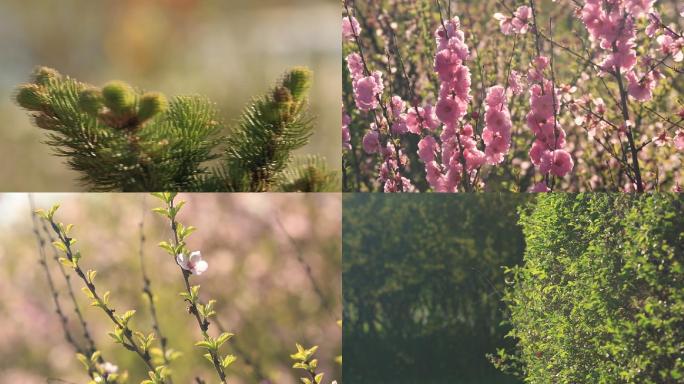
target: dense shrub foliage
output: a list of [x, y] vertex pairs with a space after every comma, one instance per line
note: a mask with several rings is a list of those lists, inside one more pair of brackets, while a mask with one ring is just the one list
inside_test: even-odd
[[344, 301], [343, 354], [346, 361], [342, 371], [346, 381], [357, 384], [374, 383], [501, 383], [516, 382], [514, 378], [497, 373], [485, 358], [485, 354], [493, 350], [509, 329], [502, 327], [501, 292], [504, 288], [502, 265], [513, 265], [521, 261], [523, 242], [521, 229], [517, 225], [517, 206], [526, 199], [521, 195], [465, 195], [456, 197], [443, 195], [385, 196], [355, 194], [345, 196], [343, 215], [343, 297]]
[[510, 312], [511, 335], [517, 342], [517, 350], [511, 356], [502, 351], [492, 360], [502, 368], [515, 370], [530, 383], [682, 383], [684, 379], [684, 199], [671, 195], [575, 195], [555, 194], [538, 198], [535, 206], [522, 214], [521, 218], [526, 244], [524, 265], [507, 271], [512, 284], [504, 296]]

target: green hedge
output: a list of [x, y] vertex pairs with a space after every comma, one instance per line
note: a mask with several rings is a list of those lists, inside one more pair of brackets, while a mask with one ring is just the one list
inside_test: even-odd
[[517, 350], [512, 354], [500, 353], [495, 362], [509, 368], [515, 364], [527, 383], [684, 383], [684, 198], [675, 195], [569, 194], [550, 194], [538, 197], [536, 203], [520, 213], [526, 244], [524, 265], [507, 271], [511, 285], [504, 297], [510, 311], [511, 336], [517, 341]]
[[517, 224], [517, 208], [530, 196], [521, 194], [400, 195], [349, 194], [344, 197], [343, 226], [344, 365], [343, 372], [345, 382], [357, 384], [405, 384], [413, 383], [436, 384], [514, 383], [518, 381], [499, 372], [487, 361], [485, 354], [495, 349], [509, 329], [499, 325], [503, 319], [501, 297], [504, 289], [502, 265], [514, 265], [522, 262], [523, 240], [521, 228]]

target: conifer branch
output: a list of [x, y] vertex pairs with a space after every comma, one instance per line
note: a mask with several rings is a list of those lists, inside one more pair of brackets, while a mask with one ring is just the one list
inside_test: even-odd
[[216, 106], [205, 98], [198, 96], [179, 96], [168, 100], [162, 93], [139, 90], [122, 81], [112, 81], [99, 88], [62, 75], [50, 68], [40, 67], [34, 73], [32, 83], [19, 85], [14, 97], [16, 102], [31, 113], [35, 125], [47, 131], [46, 142], [58, 156], [64, 157], [69, 167], [80, 174], [80, 182], [93, 191], [259, 191], [282, 190], [310, 191], [337, 190], [337, 173], [329, 171], [320, 159], [312, 158], [303, 162], [294, 160], [293, 151], [307, 144], [313, 131], [312, 119], [307, 113], [307, 96], [312, 80], [312, 71], [299, 66], [287, 72], [270, 92], [253, 100], [245, 109], [236, 127], [225, 137], [220, 135], [224, 127], [219, 118]]

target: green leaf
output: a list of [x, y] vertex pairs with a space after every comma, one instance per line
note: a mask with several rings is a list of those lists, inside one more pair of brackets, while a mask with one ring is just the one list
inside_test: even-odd
[[62, 241], [53, 241], [52, 243], [54, 247], [61, 251], [65, 253], [67, 252], [67, 249], [65, 245]]
[[71, 268], [75, 267], [74, 266], [73, 262], [69, 260], [65, 257], [62, 257], [58, 258], [59, 263], [67, 267]]
[[84, 355], [80, 353], [77, 353], [76, 356], [79, 361], [83, 364], [86, 370], [89, 370], [90, 368], [90, 360]]
[[226, 341], [227, 341], [235, 335], [233, 333], [223, 332], [216, 340], [216, 344], [219, 349]]
[[121, 316], [122, 323], [125, 325], [127, 325], [131, 318], [135, 315], [136, 311], [134, 310], [130, 310], [126, 312], [125, 312], [123, 316]]
[[47, 212], [43, 209], [37, 209], [33, 212], [40, 217], [45, 220], [49, 220], [48, 215], [47, 217]]
[[216, 349], [216, 345], [213, 341], [209, 340], [203, 340], [198, 342], [197, 343], [196, 341], [195, 346], [204, 348], [208, 350], [215, 351]]
[[157, 245], [161, 248], [167, 251], [167, 253], [168, 253], [173, 256], [176, 256], [174, 246], [164, 240]]
[[60, 205], [58, 204], [54, 204], [47, 213], [47, 218], [51, 221], [54, 216], [55, 212], [59, 209]]
[[94, 300], [95, 298], [93, 294], [88, 287], [82, 287], [81, 289], [86, 295], [89, 299], [93, 299]]
[[224, 357], [221, 363], [222, 367], [225, 368], [229, 367], [231, 364], [237, 360], [237, 357], [233, 355], [228, 355]]
[[213, 358], [211, 354], [209, 353], [207, 353], [203, 355], [209, 362], [213, 364]]
[[93, 283], [96, 276], [97, 275], [97, 271], [95, 270], [88, 270], [86, 274], [88, 282]]
[[169, 218], [171, 217], [169, 212], [166, 208], [158, 207], [151, 210], [165, 217]]

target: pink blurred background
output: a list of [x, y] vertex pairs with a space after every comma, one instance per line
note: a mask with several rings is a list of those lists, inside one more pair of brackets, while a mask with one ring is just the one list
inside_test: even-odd
[[[327, 381], [340, 377], [341, 368], [333, 361], [341, 352], [341, 331], [336, 323], [341, 314], [341, 197], [337, 194], [182, 194], [176, 198], [188, 201], [179, 217], [180, 222], [199, 228], [189, 239], [190, 249], [201, 251], [210, 268], [204, 275], [191, 277], [191, 283], [201, 285], [203, 298], [217, 298], [218, 319], [237, 336], [227, 343], [226, 351], [235, 353], [231, 344], [237, 344], [274, 383], [291, 384], [299, 381], [289, 358], [297, 342], [307, 345], [320, 345], [318, 356]], [[200, 336], [178, 293], [184, 288], [177, 265], [156, 244], [171, 237], [167, 223], [150, 209], [161, 205], [153, 196], [138, 194], [36, 194], [34, 198], [38, 207], [48, 208], [55, 202], [62, 203], [55, 219], [75, 225], [72, 236], [78, 240], [76, 247], [83, 253], [82, 268], [98, 270], [97, 285], [103, 290], [111, 290], [111, 304], [121, 312], [135, 307], [134, 327], [151, 333], [149, 310], [141, 291], [142, 283], [138, 254], [140, 237], [139, 227], [145, 202], [144, 255], [153, 289], [158, 296], [158, 308], [162, 332], [167, 335], [171, 347], [185, 354], [172, 365], [175, 383], [189, 383], [197, 374], [209, 382], [216, 382], [212, 368], [193, 344]], [[0, 199], [0, 329], [0, 384], [22, 384], [45, 383], [47, 378], [57, 378], [76, 383], [85, 383], [87, 378], [71, 347], [65, 342], [41, 267], [29, 213], [28, 194], [1, 194]], [[107, 333], [112, 327], [99, 309], [88, 306], [79, 281], [74, 280], [76, 294], [99, 347], [106, 358], [131, 374], [130, 383], [139, 382], [145, 374], [144, 368], [135, 355], [111, 343]], [[66, 299], [65, 287], [49, 244], [46, 254], [74, 335], [80, 336], [71, 305]], [[231, 383], [256, 383], [252, 368], [245, 365], [243, 355], [228, 369]], [[321, 295], [315, 290], [298, 255], [309, 265]]]

